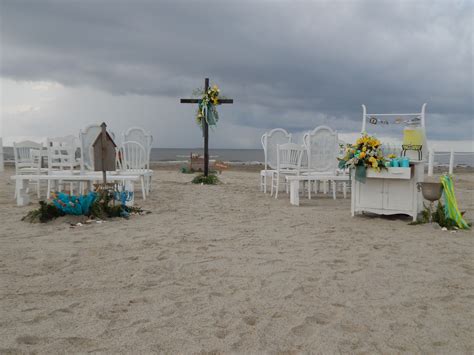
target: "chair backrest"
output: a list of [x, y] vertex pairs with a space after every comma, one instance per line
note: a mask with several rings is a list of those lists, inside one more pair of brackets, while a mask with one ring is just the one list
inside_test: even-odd
[[147, 154], [145, 149], [140, 143], [132, 141], [126, 141], [122, 143], [120, 148], [121, 166], [122, 169], [128, 171], [132, 170], [134, 171], [143, 170], [147, 169]]
[[48, 171], [59, 170], [73, 170], [77, 164], [76, 160], [76, 156], [77, 142], [75, 137], [70, 135], [71, 136], [49, 138], [47, 139], [48, 161]]
[[327, 172], [334, 173], [337, 168], [338, 164], [337, 158], [339, 153], [339, 142], [337, 132], [326, 126], [320, 126], [311, 131], [306, 133], [303, 139], [305, 147], [307, 151], [308, 161], [308, 170], [316, 172]]
[[277, 144], [277, 171], [288, 170], [294, 170], [298, 172], [301, 165], [301, 161], [302, 155], [304, 151], [304, 147], [298, 144], [294, 143], [286, 143], [282, 144]]
[[[81, 169], [94, 170], [93, 149], [92, 145], [101, 131], [100, 125], [88, 125], [85, 129], [80, 131], [79, 136], [80, 143], [81, 147]], [[111, 130], [107, 130], [111, 138], [115, 140], [115, 135]]]
[[16, 173], [18, 174], [22, 168], [31, 168], [38, 169], [38, 172], [41, 167], [41, 152], [43, 148], [43, 144], [30, 141], [22, 141], [20, 142], [14, 142], [13, 145], [15, 165]]
[[290, 143], [292, 137], [290, 133], [285, 130], [281, 128], [276, 128], [264, 134], [261, 139], [262, 145], [264, 150], [265, 160], [265, 170], [268, 167], [275, 169], [277, 168], [277, 145], [285, 144], [286, 143]]
[[149, 165], [150, 155], [151, 150], [153, 141], [153, 136], [147, 133], [143, 128], [137, 127], [131, 127], [122, 135], [123, 139], [123, 142], [128, 142], [132, 141], [137, 142], [144, 147], [147, 154], [147, 166]]

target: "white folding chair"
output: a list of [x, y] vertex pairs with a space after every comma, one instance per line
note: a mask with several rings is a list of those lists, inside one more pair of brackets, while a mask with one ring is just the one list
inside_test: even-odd
[[[129, 142], [133, 141], [138, 143], [142, 145], [145, 149], [146, 153], [146, 169], [150, 169], [150, 158], [153, 140], [153, 136], [145, 131], [143, 128], [137, 127], [130, 127], [126, 132], [122, 134], [122, 138], [123, 142]], [[152, 175], [148, 175], [146, 179], [146, 185], [147, 193], [149, 193], [151, 186], [151, 181]]]
[[[326, 182], [331, 182], [331, 186], [333, 191], [333, 197], [335, 198], [337, 183], [342, 181], [344, 197], [346, 194], [347, 182], [339, 178], [331, 180], [330, 176], [339, 176], [341, 173], [337, 171], [338, 167], [338, 162], [337, 158], [339, 155], [340, 149], [338, 136], [337, 132], [326, 126], [319, 126], [304, 135], [303, 139], [308, 158], [308, 171], [301, 174], [304, 175], [317, 175], [322, 177], [318, 182], [324, 182], [324, 192], [327, 192]], [[308, 198], [311, 198], [311, 181], [308, 181]], [[349, 180], [349, 176], [347, 176], [347, 180]]]
[[[277, 158], [277, 166], [275, 171], [273, 172], [272, 177], [271, 194], [272, 196], [275, 189], [275, 198], [278, 198], [279, 184], [281, 175], [299, 175], [300, 171], [301, 164], [301, 160], [304, 149], [304, 147], [298, 144], [292, 143], [287, 143], [283, 144], [277, 144], [276, 148]], [[286, 191], [288, 192], [288, 185], [289, 184], [285, 183], [286, 187]]]
[[[30, 141], [22, 141], [20, 142], [14, 142], [13, 144], [15, 165], [15, 175], [40, 175], [42, 172], [41, 165], [43, 153], [43, 144]], [[40, 199], [40, 180], [33, 181], [37, 186], [37, 195]], [[15, 191], [15, 198], [17, 197], [18, 191], [18, 179], [17, 181]]]
[[[66, 171], [71, 172], [77, 168], [79, 168], [81, 164], [76, 158], [76, 151], [78, 147], [77, 141], [74, 136], [67, 136], [63, 137], [47, 138], [48, 166], [48, 174], [50, 175], [57, 171]], [[48, 179], [47, 197], [49, 200], [52, 185], [56, 182]], [[68, 179], [61, 179], [57, 181], [58, 183], [58, 189], [61, 190], [62, 184]], [[74, 183], [70, 181], [70, 192], [72, 195], [74, 188]], [[79, 188], [82, 193], [82, 186], [80, 183]]]
[[277, 128], [263, 134], [261, 138], [262, 146], [264, 150], [264, 159], [265, 157], [264, 169], [260, 171], [260, 190], [266, 193], [267, 183], [267, 177], [272, 177], [274, 172], [277, 167], [277, 145], [280, 144], [291, 143], [292, 135], [285, 130], [281, 128]]
[[140, 143], [136, 142], [128, 141], [122, 143], [120, 149], [120, 153], [122, 160], [121, 162], [122, 170], [127, 172], [127, 174], [136, 174], [140, 176], [140, 180], [142, 189], [142, 196], [145, 201], [146, 197], [146, 193], [145, 180], [150, 174], [150, 170], [146, 166], [147, 153], [144, 147]]

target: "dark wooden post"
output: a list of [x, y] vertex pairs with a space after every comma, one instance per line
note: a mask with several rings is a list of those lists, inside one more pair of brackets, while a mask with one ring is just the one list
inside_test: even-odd
[[[204, 176], [208, 177], [209, 169], [209, 152], [208, 148], [209, 138], [209, 128], [207, 120], [207, 115], [204, 119], [203, 125], [204, 141]], [[204, 92], [207, 93], [207, 92], [209, 88], [209, 78], [205, 78]]]

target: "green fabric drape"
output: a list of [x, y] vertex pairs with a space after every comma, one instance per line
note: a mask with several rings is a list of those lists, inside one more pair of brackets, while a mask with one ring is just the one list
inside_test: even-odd
[[446, 219], [448, 218], [456, 222], [457, 226], [461, 229], [469, 229], [469, 225], [467, 223], [463, 218], [461, 213], [458, 208], [456, 199], [454, 191], [454, 184], [450, 175], [445, 175], [440, 178], [443, 188], [443, 192], [445, 204], [444, 206]]

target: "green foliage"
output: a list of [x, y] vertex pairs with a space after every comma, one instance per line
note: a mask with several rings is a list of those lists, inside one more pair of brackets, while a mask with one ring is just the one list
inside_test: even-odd
[[200, 184], [213, 185], [217, 184], [220, 182], [218, 178], [215, 174], [209, 174], [207, 177], [203, 175], [199, 175], [195, 177], [192, 181], [192, 183], [196, 184]]
[[[424, 206], [424, 208], [421, 213], [421, 217], [415, 222], [410, 223], [410, 225], [415, 225], [429, 223], [430, 215], [431, 214], [433, 222], [438, 224], [441, 228], [446, 227], [448, 230], [457, 229], [457, 225], [455, 221], [449, 218], [447, 218], [445, 212], [443, 204], [439, 201], [436, 208], [434, 212], [430, 211], [429, 207]], [[462, 216], [463, 214], [466, 212], [462, 212]], [[471, 223], [468, 224], [471, 226]]]
[[52, 220], [56, 218], [64, 215], [54, 204], [48, 203], [44, 201], [39, 201], [40, 207], [37, 209], [31, 211], [20, 220], [25, 221], [32, 223], [45, 223]]
[[140, 213], [144, 211], [137, 207], [131, 207], [124, 205], [119, 204], [121, 203], [116, 203], [113, 197], [113, 191], [107, 190], [103, 190], [98, 192], [98, 196], [94, 202], [91, 206], [91, 217], [102, 219], [120, 217], [128, 218], [130, 213]]
[[180, 169], [181, 173], [186, 174], [192, 174], [196, 172], [195, 170], [191, 168], [192, 169], [187, 168], [189, 167], [183, 166]]

